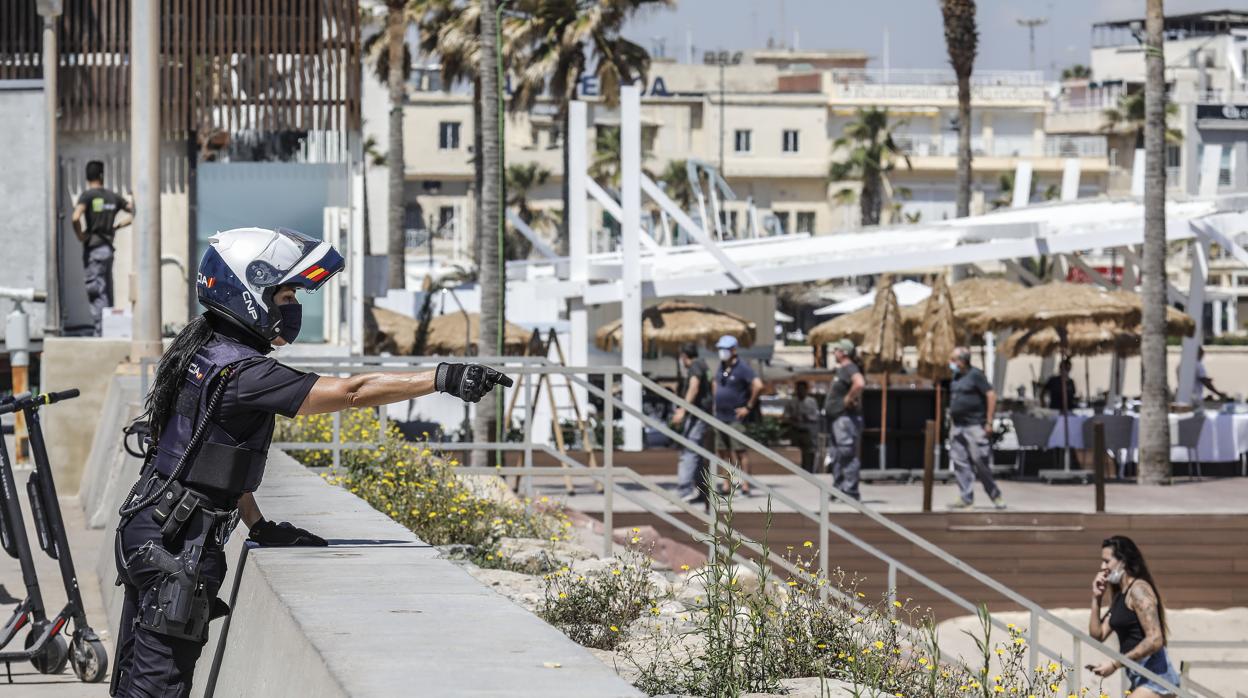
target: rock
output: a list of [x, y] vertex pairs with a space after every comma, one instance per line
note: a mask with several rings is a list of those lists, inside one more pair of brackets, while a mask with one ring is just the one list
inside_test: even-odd
[[440, 546], [442, 557], [452, 560], [468, 560], [472, 558], [476, 550], [475, 546], [467, 544], [449, 544], [444, 546]]
[[621, 564], [617, 558], [611, 557], [609, 558], [593, 558], [574, 561], [570, 566], [573, 573], [589, 577], [594, 575], [606, 573], [613, 567]]
[[593, 558], [593, 553], [587, 548], [572, 542], [524, 538], [504, 538], [499, 541], [497, 553], [515, 569], [532, 574], [542, 574], [554, 571], [566, 566], [570, 566], [577, 561]]
[[545, 597], [545, 581], [538, 577], [530, 575], [506, 570], [473, 568], [465, 568], [478, 580], [494, 589], [508, 598], [530, 610], [538, 609]]
[[[838, 680], [829, 678], [811, 677], [807, 678], [787, 679], [780, 682], [785, 694], [791, 698], [850, 698], [857, 695], [852, 684]], [[876, 693], [864, 688], [860, 688], [861, 695], [865, 698], [876, 698]]]

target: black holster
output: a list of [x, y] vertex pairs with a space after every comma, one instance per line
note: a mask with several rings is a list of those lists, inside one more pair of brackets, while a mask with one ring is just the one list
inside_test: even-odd
[[[142, 627], [161, 634], [202, 643], [207, 641], [209, 622], [228, 613], [228, 606], [216, 598], [200, 577], [206, 541], [220, 539], [220, 527], [229, 525], [233, 512], [214, 510], [204, 507], [204, 501], [188, 488], [178, 487], [182, 492], [165, 501], [174, 501], [162, 527], [162, 537], [166, 529], [173, 530], [175, 538], [192, 516], [202, 517], [196, 535], [184, 543], [180, 554], [174, 555], [153, 541], [148, 542], [137, 552], [140, 559], [163, 574], [158, 584], [144, 596], [138, 622]], [[171, 490], [178, 483], [171, 483]]]

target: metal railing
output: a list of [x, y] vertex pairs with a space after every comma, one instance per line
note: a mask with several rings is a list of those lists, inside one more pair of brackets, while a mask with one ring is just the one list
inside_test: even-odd
[[[859, 83], [905, 85], [957, 85], [956, 74], [952, 70], [942, 69], [848, 69], [832, 69], [830, 78], [836, 83]], [[997, 70], [983, 70], [973, 72], [970, 81], [972, 86], [1012, 86], [1043, 87], [1045, 83], [1043, 71]]]
[[[533, 452], [548, 453], [570, 468], [585, 467], [546, 445], [531, 443], [534, 410], [532, 377], [544, 375], [561, 375], [603, 402], [603, 466], [600, 475], [587, 468], [584, 472], [602, 480], [604, 488], [604, 534], [611, 536], [618, 476], [640, 485], [669, 504], [709, 525], [711, 519], [678, 501], [630, 469], [614, 467], [614, 415], [616, 408], [707, 460], [713, 471], [724, 471], [819, 526], [819, 567], [825, 575], [830, 572], [828, 552], [832, 533], [887, 565], [888, 589], [895, 594], [899, 572], [970, 613], [977, 612], [978, 605], [828, 519], [829, 500], [834, 499], [1027, 611], [1030, 617], [1027, 630], [1028, 666], [1035, 667], [1044, 656], [1072, 667], [1064, 682], [1077, 692], [1082, 686], [1082, 653], [1085, 645], [1184, 698], [1222, 698], [1204, 687], [1174, 685], [1110, 647], [884, 515], [869, 508], [755, 440], [715, 418], [649, 378], [623, 367], [568, 367], [551, 364], [542, 360], [482, 357], [476, 360], [493, 365], [518, 378], [518, 389], [525, 393], [525, 440], [520, 443], [435, 443], [448, 449], [517, 451], [523, 453], [523, 466], [514, 469], [470, 468], [464, 472], [515, 473], [526, 479], [531, 492], [532, 477], [561, 476], [570, 472], [563, 468], [552, 469], [549, 475], [533, 465]], [[782, 492], [720, 458], [716, 454], [614, 395], [616, 381], [636, 380], [642, 387], [706, 423], [711, 429], [728, 435], [742, 446], [771, 461], [819, 491], [820, 504], [817, 511], [803, 507]], [[285, 361], [304, 370], [343, 374], [373, 371], [393, 371], [436, 366], [442, 357], [292, 357]], [[1069, 658], [1043, 644], [1040, 635], [1041, 620], [1054, 627], [1072, 643]], [[621, 487], [618, 493], [686, 533], [694, 534], [691, 527], [674, 523], [680, 519]], [[326, 449], [327, 443], [273, 443], [278, 448]], [[750, 550], [761, 552], [760, 544], [739, 532], [733, 532]], [[586, 378], [590, 375], [601, 375], [604, 387], [597, 387]], [[338, 444], [338, 448], [367, 448], [374, 444]], [[781, 558], [771, 557], [771, 562], [794, 573]], [[994, 617], [991, 624], [1008, 633], [1008, 626]]]

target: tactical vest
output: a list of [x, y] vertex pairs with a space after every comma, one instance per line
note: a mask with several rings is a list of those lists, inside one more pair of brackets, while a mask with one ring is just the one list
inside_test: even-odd
[[[223, 505], [233, 506], [240, 494], [256, 490], [261, 481], [273, 432], [273, 421], [249, 434], [235, 435], [223, 429], [213, 414], [209, 420], [197, 454], [183, 466], [177, 479], [184, 485], [206, 494]], [[155, 464], [156, 471], [166, 476], [171, 476], [191, 440], [193, 433], [208, 411], [210, 399], [222, 378], [222, 371], [229, 366], [236, 370], [249, 361], [263, 357], [258, 350], [236, 342], [215, 337], [199, 350], [190, 365], [178, 394], [174, 411], [164, 426], [158, 443]]]

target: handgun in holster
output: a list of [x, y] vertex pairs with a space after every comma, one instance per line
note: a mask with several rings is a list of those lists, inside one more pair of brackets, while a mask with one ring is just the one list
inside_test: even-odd
[[140, 618], [140, 626], [164, 635], [202, 642], [206, 641], [213, 603], [206, 587], [200, 578], [203, 548], [197, 543], [190, 544], [176, 556], [150, 541], [141, 548], [141, 560], [161, 572], [163, 576], [152, 597], [145, 598]]

